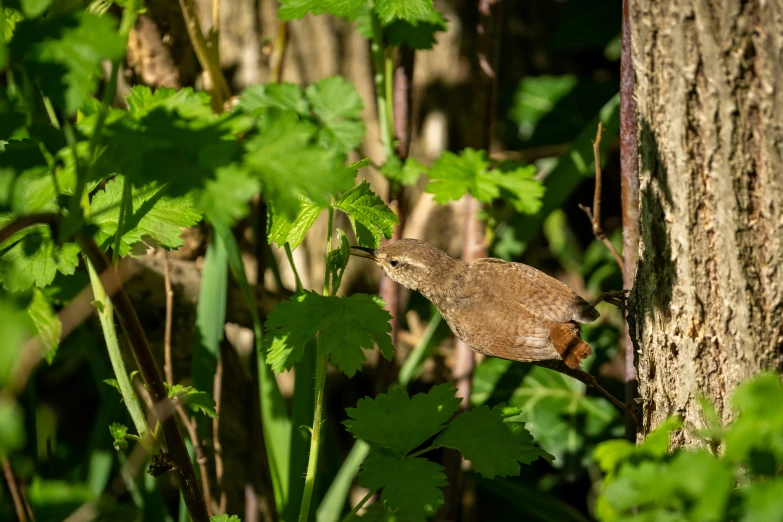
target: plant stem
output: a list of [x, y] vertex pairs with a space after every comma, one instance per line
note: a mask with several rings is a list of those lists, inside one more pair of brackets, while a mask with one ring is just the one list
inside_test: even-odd
[[292, 251], [288, 242], [287, 241], [284, 245], [285, 252], [287, 257], [295, 278], [297, 292], [301, 292], [303, 290], [303, 286], [295, 264], [293, 257]]
[[172, 412], [173, 408], [168, 396], [155, 360], [151, 352], [145, 333], [131, 302], [104, 254], [92, 238], [81, 232], [76, 238], [82, 250], [98, 273], [105, 274], [111, 286], [119, 289], [111, 299], [136, 360], [153, 402], [155, 413], [162, 425], [164, 436], [179, 478], [180, 486], [188, 511], [195, 522], [208, 522], [209, 518], [206, 507], [187, 449]]
[[276, 30], [277, 29], [274, 46], [270, 58], [270, 81], [277, 83], [282, 81], [284, 61], [287, 49], [288, 37], [288, 22], [283, 20], [277, 20]]
[[[321, 440], [320, 440], [327, 361], [326, 356], [317, 356], [315, 382], [315, 402], [313, 424], [311, 433], [310, 450], [301, 507], [299, 517], [299, 522], [307, 522], [309, 515], [310, 507], [315, 481]], [[331, 250], [334, 209], [330, 206], [328, 210], [328, 222], [326, 248], [326, 254]], [[330, 276], [329, 267], [325, 266], [325, 270], [323, 295], [330, 296]]]
[[227, 82], [218, 63], [213, 60], [206, 39], [203, 34], [196, 9], [193, 0], [179, 0], [180, 7], [182, 11], [186, 26], [190, 39], [198, 60], [203, 69], [209, 74], [213, 89], [212, 104], [216, 112], [221, 112], [225, 101], [230, 97], [230, 90]]
[[111, 301], [108, 297], [102, 284], [99, 276], [89, 259], [85, 259], [92, 288], [97, 310], [113, 370], [119, 386], [120, 392], [136, 429], [142, 445], [148, 452], [152, 453], [156, 451], [155, 446], [156, 442], [148, 425], [140, 402], [134, 390], [122, 357], [115, 326], [113, 314], [114, 309]]
[[374, 490], [368, 492], [343, 520], [343, 522], [346, 522], [353, 518], [356, 514], [377, 491], [378, 490]]
[[26, 522], [28, 521], [22, 499], [22, 495], [9, 461], [7, 457], [3, 457], [2, 460], [2, 468], [11, 494], [17, 517], [20, 522]]
[[432, 445], [431, 445], [424, 448], [409, 455], [406, 455], [406, 458], [414, 458], [418, 456], [438, 448], [440, 446]]
[[377, 103], [377, 109], [381, 135], [381, 139], [387, 160], [393, 156], [394, 152], [392, 144], [392, 135], [393, 131], [392, 116], [387, 102], [386, 67], [386, 56], [384, 50], [382, 28], [380, 20], [374, 10], [371, 13], [373, 35], [372, 33], [371, 52], [374, 70], [374, 79]]

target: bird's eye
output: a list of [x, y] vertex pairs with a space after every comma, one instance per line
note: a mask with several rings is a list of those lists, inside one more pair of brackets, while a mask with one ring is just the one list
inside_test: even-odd
[[391, 259], [389, 263], [392, 268], [396, 268], [399, 264], [399, 261], [395, 259], [392, 260]]

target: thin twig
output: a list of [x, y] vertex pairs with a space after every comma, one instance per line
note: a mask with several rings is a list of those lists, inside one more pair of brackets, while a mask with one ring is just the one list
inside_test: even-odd
[[170, 267], [168, 257], [168, 252], [164, 250], [163, 256], [164, 285], [166, 310], [165, 315], [164, 340], [164, 372], [169, 386], [173, 386], [175, 382], [173, 377], [171, 339], [173, 312], [173, 293], [170, 275]]
[[289, 34], [288, 27], [288, 22], [283, 20], [277, 20], [275, 41], [270, 58], [270, 81], [277, 83], [282, 81], [285, 57], [288, 45], [288, 38]]
[[602, 122], [599, 121], [597, 131], [596, 138], [593, 144], [593, 148], [595, 167], [595, 186], [593, 206], [592, 210], [584, 205], [579, 205], [591, 221], [593, 232], [596, 238], [600, 240], [605, 244], [612, 254], [619, 266], [622, 272], [624, 268], [624, 262], [622, 257], [608, 238], [600, 225], [601, 209], [602, 175], [600, 152], [601, 135], [603, 130]]
[[[179, 478], [182, 493], [187, 509], [195, 522], [208, 522], [209, 518], [205, 503], [186, 448], [175, 418], [170, 414], [173, 408], [154, 358], [151, 352], [145, 333], [131, 302], [121, 285], [117, 285], [120, 289], [111, 299], [120, 322], [136, 360], [140, 371], [155, 405], [155, 412], [162, 424], [165, 439]], [[77, 238], [82, 251], [89, 259], [99, 273], [106, 272], [111, 267], [103, 252], [92, 238], [81, 232]], [[109, 279], [113, 278], [110, 272]]]
[[[187, 413], [180, 401], [174, 401], [174, 406], [176, 411], [187, 431], [194, 448], [202, 482], [205, 503], [209, 514], [213, 514], [211, 495], [206, 457], [199, 437], [197, 433], [195, 422]], [[164, 287], [166, 295], [166, 305], [164, 335], [164, 370], [167, 382], [170, 387], [174, 385], [171, 351], [171, 336], [173, 317], [173, 292], [170, 275], [170, 267], [168, 257], [168, 252], [164, 250]]]
[[27, 517], [18, 484], [17, 484], [15, 475], [12, 469], [8, 458], [2, 458], [2, 464], [3, 470], [13, 501], [17, 516], [20, 522], [27, 522]]
[[222, 450], [222, 446], [219, 435], [220, 419], [220, 415], [222, 407], [222, 387], [223, 365], [223, 358], [221, 354], [217, 361], [216, 370], [213, 383], [213, 394], [216, 406], [215, 407], [217, 417], [212, 420], [213, 428], [213, 442], [216, 478], [216, 487], [220, 494], [220, 498], [218, 506], [218, 513], [224, 513], [226, 509], [227, 495], [223, 482], [224, 468]]

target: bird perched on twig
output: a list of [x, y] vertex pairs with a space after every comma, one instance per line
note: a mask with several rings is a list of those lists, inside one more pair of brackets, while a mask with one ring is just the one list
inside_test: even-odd
[[603, 300], [621, 308], [625, 306], [625, 291], [603, 294], [591, 305], [563, 283], [527, 265], [490, 258], [468, 261], [453, 258], [440, 249], [426, 242], [413, 239], [402, 239], [377, 249], [354, 247], [353, 255], [372, 259], [382, 267], [390, 279], [408, 288], [419, 292], [436, 306], [456, 336], [477, 352], [504, 359], [531, 363], [563, 373], [599, 390], [616, 405], [627, 411], [626, 405], [602, 388], [594, 377], [580, 368], [582, 360], [592, 354], [591, 348], [581, 337], [580, 324], [594, 321], [600, 316], [594, 305]]

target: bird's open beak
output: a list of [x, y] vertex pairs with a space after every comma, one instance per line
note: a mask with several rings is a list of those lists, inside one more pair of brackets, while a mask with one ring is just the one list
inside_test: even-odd
[[377, 250], [369, 248], [357, 246], [351, 246], [352, 251], [351, 255], [358, 257], [370, 259], [377, 261], [377, 257], [376, 256]]

